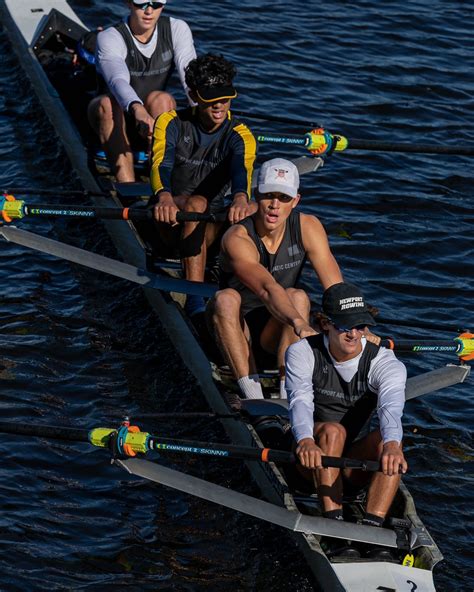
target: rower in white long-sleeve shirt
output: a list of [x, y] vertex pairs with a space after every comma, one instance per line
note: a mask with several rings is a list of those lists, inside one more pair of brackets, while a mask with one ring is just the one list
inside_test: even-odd
[[[315, 397], [317, 401], [317, 419], [324, 417], [329, 421], [328, 410], [324, 410], [324, 402], [319, 398], [342, 397], [343, 393], [333, 392], [329, 395], [324, 396], [324, 389], [317, 386], [314, 390], [312, 379], [315, 368], [315, 356], [309, 340], [305, 339], [294, 344], [286, 357], [286, 388], [292, 395], [289, 409], [293, 434], [297, 442], [305, 438], [313, 438], [314, 425]], [[405, 396], [406, 368], [390, 350], [380, 347], [374, 358], [371, 356], [367, 377], [367, 387], [376, 397], [376, 408], [383, 442], [395, 441], [401, 442], [403, 435], [401, 420], [403, 412]], [[318, 339], [323, 341], [323, 345], [336, 372], [348, 388], [359, 370], [359, 366], [368, 344], [366, 337], [361, 338], [361, 352], [355, 357], [339, 363], [330, 353], [328, 335], [320, 335]], [[332, 418], [336, 420], [336, 415]]]
[[89, 121], [97, 133], [117, 180], [121, 182], [135, 181], [132, 146], [148, 149], [156, 117], [162, 113], [176, 108], [175, 98], [164, 90], [175, 66], [183, 86], [187, 93], [184, 77], [184, 71], [189, 62], [196, 57], [192, 35], [188, 25], [182, 20], [161, 16], [165, 2], [136, 1], [129, 2], [130, 14], [126, 20], [99, 33], [97, 37], [96, 66], [99, 77], [99, 96], [91, 101], [88, 111]]
[[[99, 33], [97, 37], [96, 55], [97, 71], [104, 81], [107, 87], [125, 113], [132, 103], [136, 102], [142, 104], [150, 92], [165, 87], [173, 66], [175, 67], [184, 90], [188, 92], [185, 80], [185, 68], [196, 56], [191, 30], [185, 21], [173, 18], [162, 17], [159, 23], [169, 23], [169, 34], [162, 32], [158, 40], [158, 25], [155, 29], [149, 41], [141, 44], [133, 35], [127, 19], [118, 25], [107, 29]], [[157, 63], [146, 71], [130, 70], [126, 61], [129, 56], [130, 40], [134, 45], [134, 49], [150, 61], [154, 55]], [[124, 32], [128, 35], [128, 39], [124, 38]]]
[[[402, 449], [403, 430], [401, 421], [405, 399], [406, 369], [391, 351], [367, 341], [363, 336], [367, 326], [376, 325], [358, 288], [352, 284], [340, 283], [327, 288], [323, 296], [323, 312], [325, 316], [321, 322], [324, 334], [312, 336], [295, 343], [288, 348], [286, 355], [286, 386], [289, 402], [291, 427], [297, 444], [296, 453], [303, 467], [310, 470], [305, 473], [315, 480], [324, 516], [328, 518], [342, 519], [343, 480], [338, 469], [322, 469], [321, 455], [342, 456], [371, 460], [380, 460], [383, 471], [373, 475], [368, 489], [365, 524], [381, 527], [397, 490], [400, 478], [399, 471], [406, 472], [407, 466]], [[370, 478], [360, 472], [346, 470], [343, 476], [359, 487]], [[375, 410], [379, 420], [379, 428], [369, 433], [366, 429]]]

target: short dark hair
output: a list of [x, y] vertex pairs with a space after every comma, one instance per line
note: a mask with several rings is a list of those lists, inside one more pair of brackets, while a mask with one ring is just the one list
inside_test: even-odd
[[231, 86], [237, 71], [234, 65], [229, 61], [225, 59], [222, 55], [207, 53], [192, 60], [185, 69], [185, 81], [190, 90], [195, 90], [200, 87], [205, 86]]

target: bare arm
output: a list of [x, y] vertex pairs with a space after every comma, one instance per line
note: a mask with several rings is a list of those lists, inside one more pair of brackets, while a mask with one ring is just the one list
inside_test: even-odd
[[324, 290], [334, 284], [344, 281], [339, 266], [331, 252], [326, 232], [320, 221], [314, 216], [305, 214], [301, 214], [301, 223], [303, 242], [309, 259], [313, 268], [319, 279]]
[[235, 226], [227, 231], [223, 237], [222, 248], [228, 264], [238, 279], [258, 297], [274, 317], [282, 323], [291, 325], [298, 336], [303, 337], [316, 333], [300, 315], [291, 302], [284, 288], [279, 285], [267, 269], [260, 264], [258, 251], [243, 226]]

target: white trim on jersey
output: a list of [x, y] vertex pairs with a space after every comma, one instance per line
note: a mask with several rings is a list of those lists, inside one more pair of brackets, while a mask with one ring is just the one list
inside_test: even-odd
[[[125, 61], [127, 56], [127, 46], [121, 34], [114, 27], [110, 27], [100, 32], [97, 37], [96, 58], [97, 69], [104, 79], [109, 89], [125, 112], [132, 101], [142, 102], [130, 84], [130, 74]], [[191, 30], [185, 21], [171, 17], [170, 22], [175, 64], [182, 85], [187, 95], [188, 91], [185, 82], [185, 69], [189, 62], [196, 57], [196, 53]], [[147, 58], [152, 56], [157, 44], [157, 28], [148, 43], [142, 44], [132, 36], [137, 49]]]

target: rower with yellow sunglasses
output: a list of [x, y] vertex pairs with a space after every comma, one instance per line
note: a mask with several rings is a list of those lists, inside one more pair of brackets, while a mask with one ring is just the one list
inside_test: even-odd
[[130, 12], [125, 20], [97, 34], [96, 67], [100, 82], [99, 95], [91, 101], [88, 111], [89, 121], [98, 135], [117, 180], [121, 182], [135, 181], [132, 149], [148, 151], [155, 119], [162, 113], [175, 108], [176, 103], [172, 95], [165, 91], [172, 69], [176, 67], [184, 89], [187, 94], [184, 71], [188, 63], [196, 57], [192, 34], [187, 22], [162, 15], [166, 0], [160, 2], [136, 0], [128, 3]]

